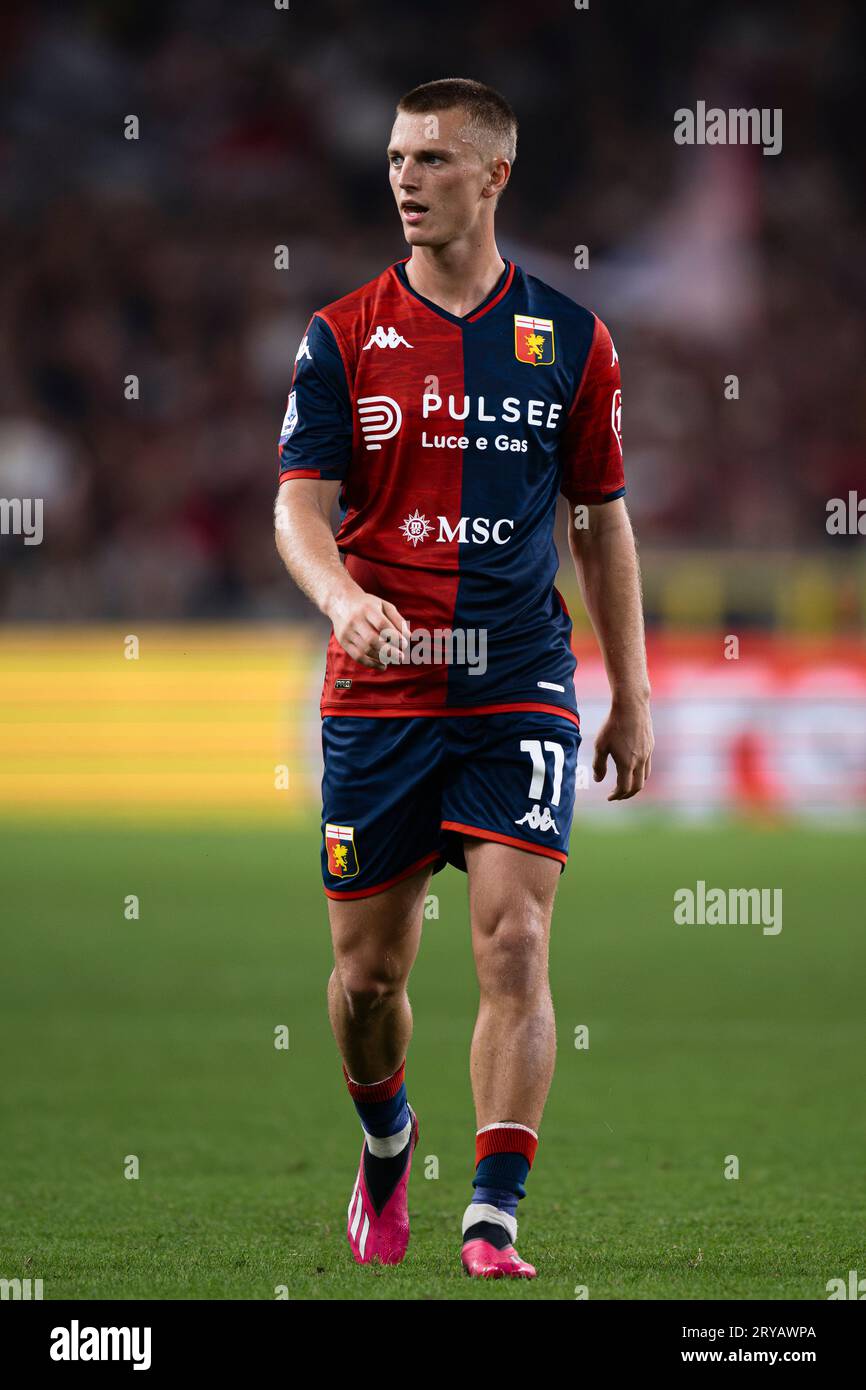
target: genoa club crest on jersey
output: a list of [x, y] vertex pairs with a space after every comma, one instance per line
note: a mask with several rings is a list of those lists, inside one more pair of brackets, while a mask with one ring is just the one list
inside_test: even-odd
[[554, 320], [519, 314], [514, 314], [515, 342], [515, 354], [518, 360], [536, 365], [550, 365], [555, 361]]
[[356, 876], [360, 871], [354, 841], [354, 827], [327, 823], [325, 829], [328, 870], [335, 878], [344, 879]]

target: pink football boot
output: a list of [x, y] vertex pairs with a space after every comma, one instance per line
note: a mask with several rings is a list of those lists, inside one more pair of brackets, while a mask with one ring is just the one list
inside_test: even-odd
[[381, 1212], [377, 1213], [367, 1189], [364, 1171], [364, 1155], [366, 1139], [363, 1144], [358, 1174], [349, 1204], [347, 1237], [355, 1260], [359, 1265], [376, 1261], [384, 1265], [402, 1263], [409, 1241], [408, 1184], [414, 1150], [419, 1138], [418, 1120], [414, 1112], [409, 1106], [412, 1126], [409, 1142], [409, 1152], [404, 1172]]
[[475, 1204], [468, 1207], [463, 1219], [463, 1236], [474, 1226], [492, 1224], [504, 1230], [510, 1241], [501, 1250], [481, 1235], [464, 1241], [461, 1254], [461, 1261], [467, 1274], [474, 1277], [491, 1278], [536, 1278], [536, 1268], [523, 1260], [515, 1250], [513, 1242], [516, 1238], [517, 1224], [516, 1219], [486, 1204]]

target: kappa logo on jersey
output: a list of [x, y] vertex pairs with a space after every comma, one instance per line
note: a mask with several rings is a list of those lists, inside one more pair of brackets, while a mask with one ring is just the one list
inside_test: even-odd
[[358, 399], [357, 403], [362, 431], [368, 451], [380, 449], [383, 442], [395, 436], [402, 425], [402, 413], [399, 404], [388, 396], [372, 396]]
[[413, 345], [409, 344], [397, 331], [393, 326], [389, 326], [386, 331], [381, 325], [375, 328], [363, 349], [365, 351], [369, 350], [374, 347], [395, 349], [401, 346], [412, 349]]
[[354, 841], [354, 827], [327, 823], [325, 829], [328, 869], [332, 876], [341, 879], [355, 877], [360, 871]]
[[611, 412], [611, 424], [621, 455], [623, 454], [621, 428], [621, 389], [616, 389], [613, 394]]
[[553, 320], [524, 315], [514, 314], [515, 342], [515, 354], [518, 360], [535, 365], [549, 365], [555, 361], [555, 344]]
[[558, 829], [548, 807], [544, 807], [542, 812], [540, 805], [536, 804], [518, 820], [514, 821], [515, 826], [526, 825], [531, 829], [544, 832], [552, 829], [558, 835]]
[[281, 429], [280, 440], [281, 444], [285, 443], [292, 435], [298, 422], [298, 416], [296, 402], [296, 393], [294, 390], [289, 394], [286, 412]]
[[[511, 538], [514, 527], [514, 519], [500, 518], [493, 522], [487, 517], [460, 517], [456, 524], [452, 525], [446, 516], [439, 515], [437, 519], [439, 523], [439, 532], [435, 543], [449, 543], [456, 540], [460, 544], [484, 544], [491, 540], [497, 545], [506, 545]], [[407, 517], [399, 528], [404, 538], [416, 548], [419, 543], [425, 541], [434, 529], [432, 523], [417, 510]]]
[[312, 359], [308, 341], [308, 337], [306, 333], [302, 339], [294, 359], [297, 364], [304, 356], [312, 362]]

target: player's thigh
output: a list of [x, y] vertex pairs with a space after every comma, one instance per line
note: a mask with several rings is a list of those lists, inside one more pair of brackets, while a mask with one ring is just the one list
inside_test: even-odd
[[397, 984], [407, 978], [417, 955], [422, 933], [424, 906], [432, 870], [428, 865], [383, 892], [357, 899], [327, 899], [336, 971], [344, 986], [350, 991]]
[[534, 954], [541, 949], [546, 952], [556, 894], [561, 874], [561, 864], [556, 860], [496, 842], [466, 837], [464, 848], [468, 879], [470, 916], [473, 945], [476, 957], [497, 934], [502, 945], [504, 938], [518, 950]]
[[323, 782], [322, 871], [328, 903], [336, 970], [349, 990], [405, 980], [417, 953], [427, 887], [433, 867], [441, 862], [441, 738], [437, 720], [419, 718], [393, 719], [330, 717], [323, 722], [324, 777]]

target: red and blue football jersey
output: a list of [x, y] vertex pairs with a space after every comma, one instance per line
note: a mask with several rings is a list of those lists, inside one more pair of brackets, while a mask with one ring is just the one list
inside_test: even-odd
[[488, 298], [470, 314], [459, 318], [424, 298], [411, 288], [402, 262], [361, 288], [314, 314], [300, 345], [279, 446], [280, 479], [317, 478], [340, 481], [341, 520], [336, 540], [347, 571], [363, 590], [394, 603], [413, 631], [407, 658], [375, 673], [352, 660], [331, 635], [321, 706], [322, 715], [411, 716], [549, 709], [577, 721], [570, 617], [554, 583], [559, 565], [553, 530], [559, 492], [573, 505], [603, 503], [623, 495], [619, 360], [601, 319], [511, 263]]

